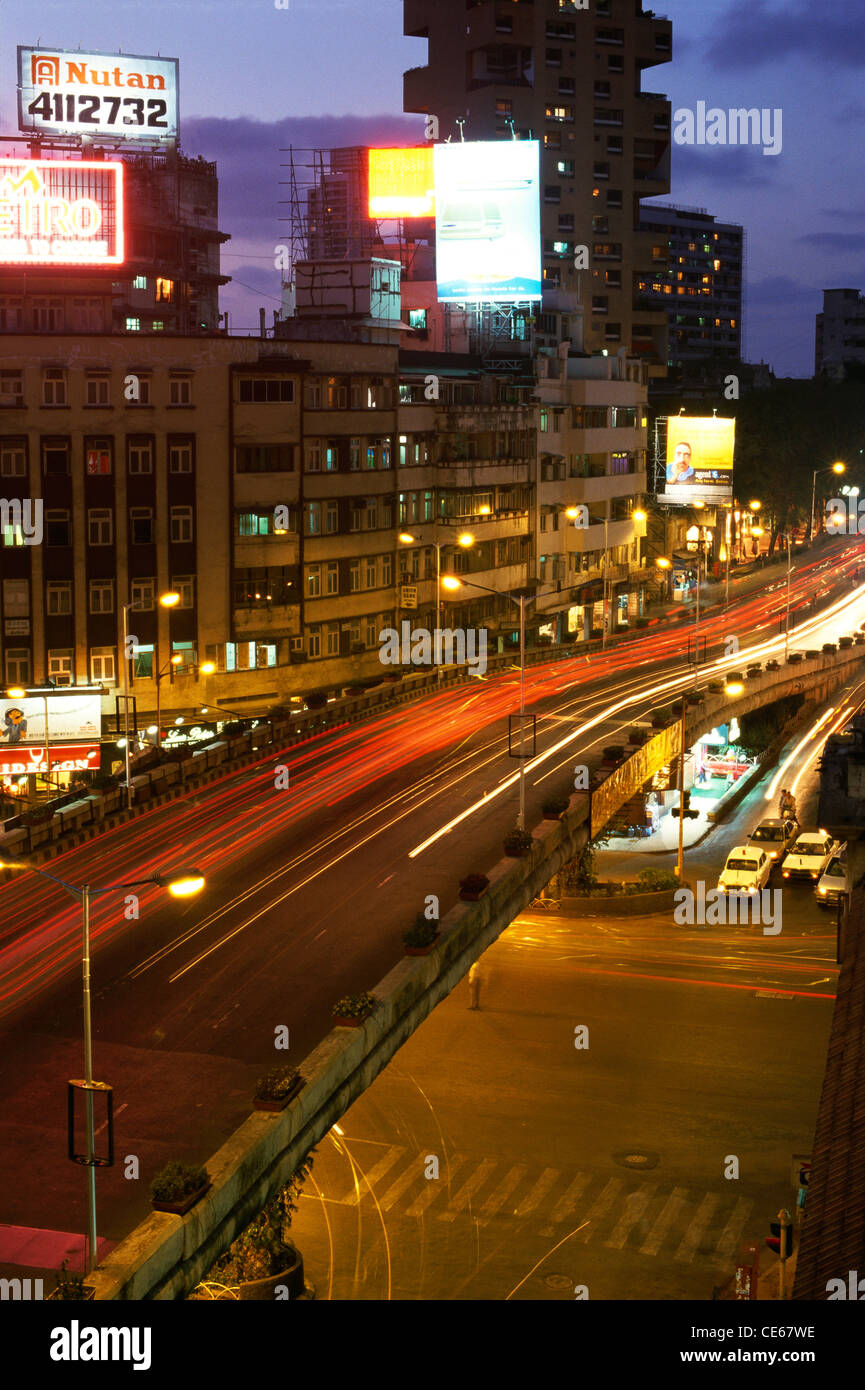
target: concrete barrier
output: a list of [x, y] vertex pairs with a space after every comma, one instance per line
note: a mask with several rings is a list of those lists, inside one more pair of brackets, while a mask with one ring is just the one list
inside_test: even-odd
[[561, 915], [581, 918], [639, 917], [673, 910], [675, 889], [636, 894], [596, 895], [586, 895], [561, 898]]

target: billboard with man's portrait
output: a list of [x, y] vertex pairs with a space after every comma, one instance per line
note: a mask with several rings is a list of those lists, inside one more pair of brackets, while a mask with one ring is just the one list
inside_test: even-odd
[[667, 442], [664, 487], [658, 493], [658, 502], [690, 506], [699, 500], [707, 504], [729, 501], [732, 496], [733, 462], [735, 435], [735, 420], [731, 418], [675, 416], [667, 419]]

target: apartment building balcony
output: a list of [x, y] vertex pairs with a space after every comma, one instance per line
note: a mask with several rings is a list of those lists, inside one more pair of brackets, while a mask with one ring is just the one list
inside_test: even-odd
[[533, 6], [509, 3], [503, 5], [492, 0], [474, 6], [466, 13], [466, 43], [473, 49], [489, 45], [499, 47], [508, 45], [521, 46], [532, 46], [534, 21]]
[[405, 36], [428, 38], [430, 16], [435, 0], [404, 0], [403, 7], [403, 32]]
[[264, 601], [255, 605], [234, 607], [232, 617], [232, 640], [274, 642], [280, 637], [300, 635], [300, 605], [274, 605]]
[[645, 68], [672, 61], [672, 21], [664, 16], [658, 16], [650, 11], [637, 15], [634, 31], [636, 61], [639, 68]]
[[433, 90], [433, 83], [429, 66], [411, 68], [403, 73], [403, 108], [407, 112], [428, 114], [430, 110], [431, 95]]
[[635, 537], [635, 523], [630, 519], [619, 521], [609, 521], [605, 527], [603, 521], [593, 523], [586, 527], [572, 527], [568, 534], [570, 538], [568, 548], [580, 553], [614, 548], [618, 546], [631, 543]]
[[457, 405], [439, 408], [433, 423], [436, 430], [446, 434], [456, 432], [474, 433], [487, 429], [507, 430], [530, 429], [536, 427], [536, 411], [533, 405], [513, 405], [505, 403], [475, 403], [465, 406]]
[[233, 558], [236, 568], [264, 568], [297, 565], [299, 561], [299, 542], [296, 535], [273, 536], [234, 536]]

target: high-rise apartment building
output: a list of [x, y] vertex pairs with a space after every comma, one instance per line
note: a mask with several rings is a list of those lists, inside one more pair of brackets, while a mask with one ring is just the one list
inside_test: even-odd
[[742, 352], [742, 321], [744, 229], [739, 225], [719, 222], [704, 210], [650, 204], [641, 210], [641, 227], [651, 235], [652, 269], [637, 281], [638, 302], [665, 313], [668, 320], [668, 378], [662, 389], [697, 379], [713, 368], [740, 361]]
[[404, 109], [437, 118], [439, 138], [475, 140], [534, 138], [542, 144], [542, 234], [544, 299], [537, 337], [540, 346], [575, 337], [571, 317], [583, 317], [585, 350], [646, 356], [653, 372], [664, 373], [666, 317], [638, 304], [635, 284], [651, 270], [651, 234], [640, 229], [641, 199], [669, 192], [670, 146], [670, 105], [663, 93], [642, 91], [642, 70], [670, 61], [672, 54], [671, 24], [630, 0], [595, 0], [590, 8], [551, 0], [404, 0], [404, 34], [428, 40], [428, 63], [404, 73]]
[[823, 310], [816, 317], [815, 373], [823, 372], [836, 379], [843, 379], [848, 365], [865, 366], [865, 296], [854, 288], [824, 290]]

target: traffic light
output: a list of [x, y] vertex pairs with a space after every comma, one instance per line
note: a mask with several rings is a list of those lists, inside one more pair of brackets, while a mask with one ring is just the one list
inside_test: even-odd
[[[700, 813], [699, 810], [690, 808], [690, 790], [685, 790], [682, 794], [682, 813], [684, 817], [688, 819], [699, 818]], [[672, 816], [677, 818], [680, 812], [678, 807], [674, 807], [671, 812]]]
[[[765, 1238], [766, 1245], [776, 1253], [781, 1254], [781, 1221], [771, 1221], [770, 1225], [771, 1235]], [[793, 1227], [791, 1223], [784, 1226], [785, 1246], [782, 1257], [787, 1259], [791, 1255], [793, 1247]]]

